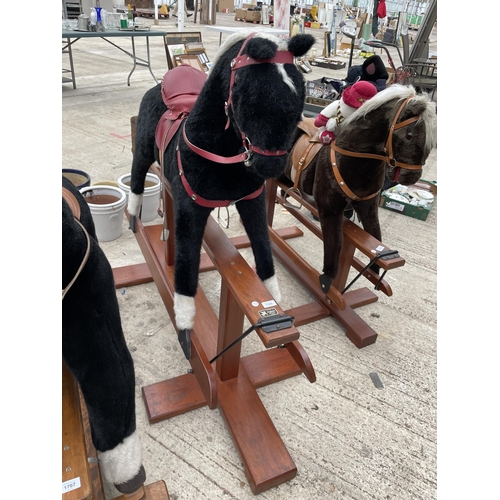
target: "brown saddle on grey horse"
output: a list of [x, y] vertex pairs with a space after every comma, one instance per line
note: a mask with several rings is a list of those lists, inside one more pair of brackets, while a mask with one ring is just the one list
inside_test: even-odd
[[304, 132], [297, 140], [291, 151], [292, 166], [290, 176], [294, 184], [292, 188], [297, 189], [302, 172], [307, 168], [323, 145], [319, 137], [318, 129], [314, 124], [314, 118], [305, 118], [296, 126]]

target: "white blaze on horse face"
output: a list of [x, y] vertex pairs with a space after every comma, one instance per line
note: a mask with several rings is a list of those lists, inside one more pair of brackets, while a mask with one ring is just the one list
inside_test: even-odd
[[128, 205], [127, 209], [130, 215], [134, 216], [138, 216], [140, 208], [142, 205], [143, 198], [143, 194], [136, 194], [130, 191], [128, 197]]
[[282, 78], [284, 82], [291, 90], [293, 92], [297, 95], [297, 90], [293, 82], [293, 81], [286, 72], [284, 66], [284, 64], [280, 63], [276, 64], [277, 69]]
[[107, 481], [113, 484], [120, 484], [129, 481], [137, 475], [142, 464], [141, 442], [136, 430], [134, 433], [124, 439], [122, 443], [118, 444], [114, 449], [103, 452], [98, 451], [98, 456], [100, 463], [100, 467], [103, 474]]
[[262, 282], [266, 288], [271, 294], [275, 300], [278, 304], [281, 300], [281, 294], [278, 282], [276, 275], [275, 275]]
[[195, 309], [195, 301], [194, 297], [185, 296], [180, 294], [174, 293], [174, 303], [175, 321], [176, 325], [179, 330], [184, 329], [192, 329], [194, 325]]

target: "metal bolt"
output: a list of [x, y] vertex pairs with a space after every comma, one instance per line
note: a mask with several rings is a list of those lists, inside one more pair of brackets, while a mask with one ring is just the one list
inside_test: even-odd
[[64, 449], [65, 451], [69, 450], [69, 446], [65, 446]]
[[71, 467], [67, 467], [66, 470], [66, 472], [70, 472], [71, 471]]

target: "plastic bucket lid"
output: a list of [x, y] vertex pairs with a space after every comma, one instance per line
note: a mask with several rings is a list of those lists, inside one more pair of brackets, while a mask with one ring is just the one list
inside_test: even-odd
[[[156, 175], [151, 173], [147, 173], [145, 181], [145, 186], [143, 196], [143, 202], [141, 212], [141, 222], [152, 222], [158, 215], [157, 210], [159, 205], [160, 197], [161, 185], [159, 177]], [[130, 184], [131, 174], [125, 174], [118, 178], [118, 185], [127, 195], [127, 200], [130, 190]]]
[[123, 220], [127, 198], [126, 194], [122, 189], [112, 186], [89, 186], [80, 190], [82, 195], [88, 203], [94, 223], [98, 240], [103, 242], [112, 241], [120, 237], [122, 233]]

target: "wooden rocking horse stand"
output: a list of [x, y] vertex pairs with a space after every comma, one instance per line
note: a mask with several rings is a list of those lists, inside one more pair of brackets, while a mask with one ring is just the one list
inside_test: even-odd
[[[328, 296], [323, 293], [318, 285], [319, 272], [309, 268], [285, 241], [303, 234], [297, 227], [278, 229], [269, 228], [275, 254], [313, 294], [318, 301], [282, 311], [237, 249], [250, 246], [247, 235], [229, 239], [211, 216], [205, 231], [200, 272], [218, 270], [222, 278], [218, 320], [201, 287], [197, 290], [195, 324], [191, 334], [191, 372], [143, 387], [142, 392], [150, 423], [155, 423], [207, 405], [211, 409], [220, 408], [242, 460], [252, 493], [257, 494], [294, 478], [298, 471], [259, 397], [256, 389], [303, 373], [312, 384], [317, 378], [309, 357], [299, 342], [297, 327], [332, 315], [345, 327], [347, 336], [360, 348], [375, 342], [377, 335], [352, 309], [373, 302], [379, 298], [366, 288], [346, 293], [344, 311]], [[114, 269], [116, 287], [120, 288], [154, 280], [170, 318], [174, 318], [173, 238], [162, 241], [163, 224], [145, 226], [137, 218], [135, 235], [148, 265], [128, 266]], [[215, 360], [214, 369], [209, 361], [235, 341], [242, 331], [245, 315], [253, 326], [266, 317], [284, 318], [282, 323], [268, 329], [258, 326], [256, 330], [266, 350], [242, 357], [240, 342], [234, 345]], [[357, 247], [368, 253], [381, 244], [347, 219], [344, 226], [345, 240], [344, 262], [359, 269], [364, 265], [352, 255]], [[165, 213], [169, 233], [173, 234], [172, 200], [167, 186]], [[277, 181], [268, 181], [270, 214], [274, 213]], [[381, 263], [382, 268], [390, 269], [404, 265], [404, 260], [398, 257]], [[393, 294], [389, 286], [383, 279], [378, 288], [388, 295]], [[363, 275], [375, 284], [380, 277], [367, 270]], [[343, 271], [337, 285], [346, 280], [347, 272]], [[286, 321], [290, 316], [294, 318], [293, 325]], [[161, 176], [160, 170], [153, 166], [153, 171]], [[313, 224], [311, 230], [321, 236]]]
[[[205, 231], [203, 247], [206, 251], [201, 260], [200, 272], [218, 269], [222, 279], [219, 318], [217, 318], [200, 286], [195, 297], [196, 311], [195, 323], [191, 333], [191, 364], [193, 372], [144, 387], [142, 391], [150, 422], [154, 423], [206, 405], [211, 409], [220, 408], [242, 459], [252, 493], [257, 494], [295, 477], [297, 469], [258, 395], [257, 388], [303, 373], [311, 383], [315, 381], [315, 373], [308, 356], [298, 341], [299, 333], [293, 323], [293, 311], [283, 311], [237, 249], [249, 246], [247, 235], [229, 240], [213, 218], [209, 217]], [[174, 281], [173, 268], [174, 240], [170, 237], [166, 242], [160, 241], [164, 225], [146, 226], [136, 219], [136, 237], [169, 315], [173, 320]], [[241, 343], [231, 346], [242, 332], [245, 316], [255, 328], [266, 350], [241, 358]], [[127, 267], [114, 269], [116, 287], [128, 286], [149, 280], [144, 267], [133, 269]], [[165, 216], [169, 234], [173, 235], [173, 215], [171, 194], [168, 184], [165, 188]], [[285, 238], [299, 235], [296, 231], [278, 231]], [[160, 171], [153, 166], [153, 170], [161, 177]]]

